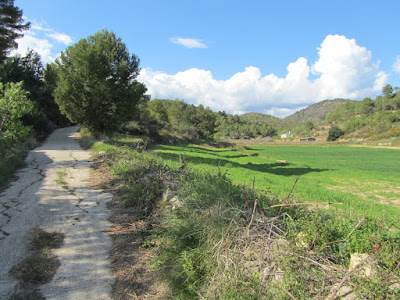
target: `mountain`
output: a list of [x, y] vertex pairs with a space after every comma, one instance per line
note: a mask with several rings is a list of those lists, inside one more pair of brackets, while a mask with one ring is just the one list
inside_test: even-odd
[[352, 101], [353, 100], [341, 99], [336, 99], [332, 100], [325, 100], [314, 104], [291, 115], [283, 119], [278, 118], [273, 116], [260, 113], [247, 113], [240, 116], [241, 119], [250, 122], [262, 123], [266, 123], [279, 130], [290, 127], [297, 126], [307, 121], [311, 121], [314, 123], [325, 120], [326, 117], [332, 109], [338, 106], [338, 105]]
[[273, 116], [260, 113], [247, 113], [240, 116], [240, 118], [245, 121], [264, 124], [265, 123], [271, 125], [273, 128], [280, 129], [282, 128], [283, 120], [279, 118]]
[[284, 127], [296, 126], [307, 121], [310, 121], [314, 123], [325, 120], [326, 116], [328, 115], [330, 111], [339, 105], [345, 103], [352, 101], [353, 100], [341, 99], [335, 99], [333, 100], [325, 100], [314, 104], [291, 115], [283, 119]]

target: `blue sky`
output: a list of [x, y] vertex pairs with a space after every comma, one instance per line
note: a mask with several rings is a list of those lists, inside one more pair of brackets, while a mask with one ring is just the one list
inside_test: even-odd
[[304, 107], [325, 99], [341, 98], [360, 99], [377, 96], [385, 84], [400, 85], [400, 43], [398, 37], [398, 13], [400, 9], [400, 1], [396, 0], [338, 0], [332, 1], [318, 0], [263, 0], [231, 1], [219, 0], [186, 1], [176, 0], [123, 0], [119, 1], [87, 0], [16, 0], [14, 4], [23, 9], [24, 16], [32, 22], [32, 27], [19, 42], [19, 52], [24, 53], [28, 47], [38, 50], [45, 62], [51, 62], [67, 47], [84, 38], [106, 28], [115, 32], [127, 46], [129, 50], [140, 58], [142, 71], [138, 79], [145, 83], [152, 98], [182, 99], [189, 103], [206, 105], [215, 110], [224, 110], [230, 113], [261, 112], [283, 117]]

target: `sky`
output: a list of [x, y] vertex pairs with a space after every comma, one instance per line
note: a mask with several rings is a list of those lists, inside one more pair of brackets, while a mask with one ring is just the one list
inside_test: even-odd
[[118, 1], [92, 0], [16, 0], [14, 4], [22, 9], [25, 19], [31, 22], [31, 28], [18, 42], [18, 52], [23, 56], [28, 48], [36, 50], [41, 56], [44, 63], [51, 63], [67, 48], [80, 40], [106, 28], [115, 32], [127, 46], [130, 53], [139, 57], [141, 70], [137, 80], [145, 84], [151, 99], [181, 99], [188, 103], [210, 107], [214, 111], [224, 111], [234, 114], [257, 112], [273, 115], [282, 118], [319, 101], [338, 98], [361, 100], [366, 97], [374, 98], [380, 94], [384, 85], [400, 86], [400, 41], [398, 37], [398, 13], [400, 9], [400, 1], [396, 0], [245, 0], [122, 0]]

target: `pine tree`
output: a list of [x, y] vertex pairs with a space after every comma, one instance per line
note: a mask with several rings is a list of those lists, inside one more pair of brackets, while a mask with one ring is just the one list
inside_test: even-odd
[[22, 17], [23, 13], [22, 10], [15, 6], [14, 5], [12, 0], [0, 0], [0, 63], [3, 63], [8, 53], [12, 50], [17, 48], [18, 46], [16, 39], [23, 36], [21, 32], [30, 28], [30, 22], [23, 23]]

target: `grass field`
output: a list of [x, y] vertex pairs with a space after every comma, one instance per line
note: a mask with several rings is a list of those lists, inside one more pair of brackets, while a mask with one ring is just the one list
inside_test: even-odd
[[[195, 145], [175, 146], [157, 145], [146, 151], [128, 138], [119, 138], [110, 144], [94, 143], [92, 149], [100, 153], [113, 174], [112, 186], [117, 183], [120, 193], [119, 199], [125, 207], [133, 207], [150, 225], [145, 246], [154, 248], [158, 256], [148, 255], [169, 287], [174, 299], [334, 299], [339, 285], [351, 286], [351, 293], [358, 299], [395, 299], [399, 292], [394, 286], [400, 275], [400, 230], [398, 198], [400, 170], [396, 160], [400, 150], [353, 147], [334, 144], [283, 145], [219, 148]], [[341, 202], [345, 205], [330, 205], [330, 209], [306, 209], [302, 206], [272, 207], [284, 200], [297, 178], [298, 182], [290, 198], [289, 202]], [[370, 277], [363, 276], [364, 268], [359, 265], [353, 268], [351, 263], [353, 255], [371, 258], [377, 263], [377, 271]], [[257, 191], [252, 190], [253, 178]]]
[[292, 195], [296, 202], [328, 202], [343, 203], [343, 206], [334, 206], [340, 209], [344, 209], [353, 215], [365, 215], [371, 217], [381, 217], [389, 221], [399, 222], [400, 206], [400, 167], [398, 161], [400, 150], [392, 149], [384, 149], [325, 144], [321, 145], [276, 145], [251, 147], [225, 148], [215, 148], [195, 145], [181, 146], [159, 146], [154, 150], [165, 159], [178, 162], [180, 154], [194, 169], [212, 172], [218, 168], [222, 172], [226, 172], [235, 183], [251, 185], [255, 178], [255, 187], [259, 190], [265, 190], [281, 198], [286, 196], [291, 189], [295, 180], [299, 178]]

